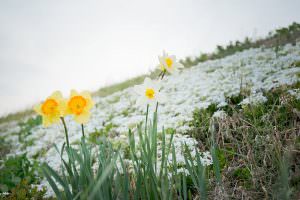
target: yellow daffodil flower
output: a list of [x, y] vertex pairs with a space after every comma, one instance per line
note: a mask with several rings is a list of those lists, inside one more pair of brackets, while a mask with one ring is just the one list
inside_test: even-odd
[[77, 91], [73, 90], [72, 89], [71, 94], [69, 99], [67, 102], [67, 108], [66, 113], [74, 116], [74, 120], [78, 123], [82, 124], [86, 124], [89, 120], [90, 116], [90, 109], [93, 107], [94, 103], [89, 92], [85, 91], [78, 93]]
[[181, 63], [177, 62], [176, 57], [175, 55], [169, 55], [164, 51], [162, 56], [158, 56], [159, 62], [160, 62], [159, 66], [161, 70], [165, 72], [166, 71], [170, 73], [170, 74], [175, 73], [176, 73], [180, 70], [178, 69], [184, 68], [184, 67]]
[[139, 85], [135, 86], [134, 90], [139, 96], [136, 103], [139, 105], [146, 105], [148, 104], [150, 106], [156, 105], [157, 102], [161, 102], [160, 103], [164, 101], [164, 95], [159, 91], [160, 87], [160, 86], [159, 82], [155, 81], [152, 81], [149, 77], [145, 78], [144, 83], [141, 85]]
[[52, 124], [60, 122], [59, 121], [61, 116], [62, 118], [65, 114], [66, 107], [66, 103], [60, 91], [55, 91], [52, 95], [47, 98], [44, 102], [35, 106], [34, 109], [37, 113], [41, 115], [43, 119], [43, 125], [46, 127]]

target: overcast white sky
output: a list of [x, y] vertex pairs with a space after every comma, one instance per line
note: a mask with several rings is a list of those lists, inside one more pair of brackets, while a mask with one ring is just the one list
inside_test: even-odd
[[196, 55], [200, 52], [210, 52], [219, 44], [226, 44], [231, 40], [242, 39], [246, 36], [257, 37], [266, 35], [269, 31], [279, 27], [288, 25], [294, 21], [300, 22], [300, 1], [296, 0], [170, 0], [152, 0], [146, 1], [140, 0], [74, 1], [50, 0], [46, 1], [30, 0], [0, 0], [0, 116], [29, 106], [36, 102], [45, 98], [54, 90], [61, 90], [66, 96], [71, 88], [95, 90], [102, 86], [129, 78], [147, 72], [155, 67], [157, 63], [157, 57], [164, 49], [180, 58], [191, 55]]

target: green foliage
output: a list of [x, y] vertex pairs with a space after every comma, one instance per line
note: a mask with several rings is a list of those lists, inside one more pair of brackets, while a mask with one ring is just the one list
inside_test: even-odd
[[[196, 196], [200, 196], [202, 200], [207, 198], [207, 184], [205, 167], [202, 165], [199, 151], [195, 149], [195, 158], [192, 157], [190, 149], [185, 145], [185, 163], [189, 176], [184, 173], [178, 172], [176, 158], [175, 148], [172, 144], [173, 134], [171, 134], [171, 138], [167, 140], [165, 129], [161, 132], [161, 148], [160, 161], [158, 161], [158, 143], [157, 120], [156, 112], [151, 122], [146, 121], [146, 129], [140, 124], [137, 128], [138, 144], [133, 132], [129, 131], [129, 147], [127, 150], [126, 162], [119, 154], [119, 149], [115, 150], [110, 142], [105, 140], [105, 136], [97, 143], [99, 150], [96, 156], [91, 151], [92, 146], [86, 143], [83, 137], [78, 149], [62, 147], [62, 151], [56, 150], [61, 154], [62, 167], [62, 172], [56, 172], [44, 162], [42, 170], [58, 199], [160, 199], [172, 199], [176, 198], [183, 199], [192, 199]], [[172, 159], [171, 164], [167, 159], [171, 153]], [[67, 154], [67, 161], [62, 156], [63, 152]], [[96, 170], [92, 169], [95, 164]], [[62, 189], [60, 190], [58, 184]]]
[[166, 134], [170, 134], [170, 135], [175, 133], [177, 131], [175, 129], [171, 128], [167, 128], [165, 131]]
[[277, 194], [278, 199], [287, 200], [291, 199], [291, 195], [292, 193], [291, 189], [289, 185], [289, 161], [286, 155], [281, 158], [279, 158], [279, 176], [277, 182], [274, 186], [275, 190], [276, 189], [274, 193]]
[[208, 108], [204, 109], [195, 109], [195, 111], [193, 113], [193, 120], [188, 125], [194, 129], [189, 133], [198, 140], [200, 140], [205, 141], [208, 137], [208, 132], [210, 124], [210, 120], [215, 111], [217, 111], [217, 105], [215, 104], [211, 104]]
[[300, 67], [300, 61], [297, 61], [292, 64], [296, 67]]
[[242, 167], [235, 169], [233, 173], [233, 177], [237, 180], [242, 182], [242, 185], [246, 187], [246, 188], [250, 188], [251, 184], [251, 177], [252, 179], [251, 173], [249, 169], [245, 167]]
[[[257, 130], [263, 133], [268, 133], [275, 125], [277, 129], [281, 130], [285, 129], [294, 125], [293, 119], [297, 118], [294, 109], [300, 110], [300, 100], [290, 96], [286, 94], [287, 88], [284, 86], [269, 92], [265, 92], [264, 94], [268, 99], [266, 103], [258, 105], [248, 105], [243, 107], [243, 114], [246, 120], [255, 126]], [[292, 88], [297, 87], [298, 83], [293, 86], [289, 86]]]
[[117, 126], [112, 123], [108, 123], [105, 127], [99, 130], [95, 130], [95, 131], [89, 134], [89, 136], [88, 141], [94, 144], [97, 144], [99, 140], [100, 139], [106, 137], [108, 137], [112, 130], [112, 129], [116, 127]]
[[273, 47], [276, 54], [276, 56], [280, 56], [279, 51], [280, 53], [281, 46], [286, 45], [284, 44], [290, 43], [294, 45], [296, 44], [296, 40], [300, 37], [300, 24], [294, 22], [286, 28], [281, 28], [277, 29], [274, 33], [271, 32], [266, 38], [253, 41], [247, 37], [242, 41], [237, 41], [233, 42], [231, 40], [228, 45], [224, 46], [217, 45], [215, 52], [210, 54], [201, 54], [193, 59], [187, 56], [184, 60], [181, 60], [181, 63], [185, 65], [186, 67], [190, 67], [202, 62], [209, 60], [219, 59], [251, 48], [256, 48], [260, 46], [264, 46]]
[[197, 63], [202, 62], [203, 62], [207, 61], [209, 57], [208, 54], [204, 53], [202, 54], [198, 57], [196, 58], [196, 62], [199, 62]]
[[[189, 173], [193, 183], [193, 186], [196, 187], [197, 190], [200, 195], [201, 199], [207, 199], [207, 184], [206, 171], [205, 167], [201, 164], [199, 152], [196, 149], [196, 160], [197, 164], [195, 165], [191, 164], [193, 160], [190, 152], [186, 146], [186, 152], [185, 161], [186, 167]], [[176, 160], [175, 158], [174, 165], [176, 165]], [[184, 195], [185, 196], [187, 196], [186, 191]], [[174, 151], [175, 151], [174, 147], [173, 150]], [[186, 190], [185, 187], [184, 190]]]
[[220, 149], [216, 149], [216, 155], [218, 162], [219, 160], [220, 169], [222, 170], [228, 163], [228, 158], [226, 158], [225, 153], [224, 151]]
[[245, 96], [240, 93], [238, 95], [232, 96], [227, 98], [228, 103], [233, 105], [237, 105], [242, 102], [245, 97]]
[[[270, 91], [265, 91], [264, 95], [267, 99], [265, 103], [239, 106], [239, 104], [245, 96], [241, 95], [228, 98], [228, 106], [219, 109], [223, 110], [227, 113], [227, 117], [223, 119], [213, 120], [211, 117], [215, 109], [210, 108], [200, 110], [196, 108], [191, 125], [191, 129], [188, 133], [198, 139], [199, 143], [205, 145], [210, 143], [208, 132], [213, 130], [216, 147], [215, 153], [222, 173], [222, 181], [224, 185], [234, 185], [239, 188], [246, 194], [252, 194], [254, 199], [268, 198], [287, 199], [292, 199], [299, 195], [300, 181], [299, 173], [297, 172], [300, 167], [299, 152], [300, 147], [299, 132], [299, 122], [300, 100], [290, 95], [287, 91], [292, 89], [296, 89], [300, 87], [300, 82], [289, 86], [285, 85], [275, 88]], [[235, 193], [230, 186], [227, 193], [232, 193], [232, 198], [239, 199], [246, 198], [239, 193]], [[281, 156], [276, 156], [282, 154], [287, 151], [291, 158], [289, 163], [286, 161], [281, 161]], [[213, 173], [217, 174], [217, 170]], [[275, 158], [280, 157], [280, 159]]]
[[23, 179], [16, 187], [11, 190], [11, 194], [10, 192], [7, 196], [5, 196], [0, 199], [7, 200], [54, 200], [54, 198], [46, 198], [44, 197], [46, 193], [46, 188], [41, 189], [43, 190], [37, 190], [39, 189], [35, 186], [36, 187], [32, 187], [26, 179]]
[[130, 110], [127, 109], [123, 110], [121, 114], [125, 117], [127, 117], [129, 115], [129, 111]]
[[227, 115], [232, 116], [235, 110], [240, 109], [243, 107], [239, 104], [245, 99], [246, 96], [242, 94], [242, 91], [237, 95], [229, 97], [226, 98], [226, 101], [228, 105], [225, 106], [221, 108], [221, 109], [225, 111]]
[[5, 192], [10, 191], [19, 184], [22, 180], [26, 180], [28, 184], [29, 184], [33, 183], [37, 181], [37, 178], [34, 172], [35, 170], [35, 165], [30, 162], [26, 156], [26, 154], [21, 154], [23, 155], [13, 156], [15, 157], [10, 157], [4, 161], [3, 165], [0, 170], [0, 190], [1, 192]]
[[41, 149], [32, 156], [33, 159], [38, 159], [39, 157], [43, 157], [47, 152], [47, 148], [43, 148]]
[[9, 153], [11, 146], [5, 139], [4, 137], [0, 137], [0, 157], [2, 158], [8, 153]]
[[[109, 142], [104, 142], [99, 144], [99, 152], [102, 152], [97, 155], [97, 162], [96, 164], [97, 168], [96, 173], [94, 173], [93, 164], [94, 157], [91, 151], [91, 146], [86, 143], [84, 137], [82, 139], [79, 150], [73, 149], [72, 147], [64, 149], [64, 147], [62, 149], [60, 153], [61, 157], [62, 165], [62, 170], [61, 174], [53, 170], [48, 164], [44, 163], [42, 166], [43, 175], [44, 174], [56, 195], [58, 199], [115, 199], [115, 196], [107, 196], [112, 188], [110, 182], [111, 184], [113, 178], [116, 171], [113, 167], [114, 162], [115, 163], [118, 153], [114, 152]], [[64, 150], [68, 157], [68, 160], [63, 159], [62, 155], [64, 152]], [[58, 183], [63, 188], [63, 192], [58, 189]]]

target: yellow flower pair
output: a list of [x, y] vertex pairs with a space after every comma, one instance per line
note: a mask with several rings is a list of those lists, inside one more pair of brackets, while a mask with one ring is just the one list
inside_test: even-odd
[[47, 127], [48, 126], [55, 123], [58, 123], [61, 117], [68, 115], [72, 115], [77, 123], [84, 124], [88, 122], [90, 117], [90, 109], [93, 107], [94, 103], [89, 92], [85, 91], [79, 93], [72, 89], [69, 99], [64, 99], [60, 91], [56, 91], [50, 96], [42, 103], [35, 106], [34, 109], [38, 114], [42, 115], [43, 119], [43, 125]]

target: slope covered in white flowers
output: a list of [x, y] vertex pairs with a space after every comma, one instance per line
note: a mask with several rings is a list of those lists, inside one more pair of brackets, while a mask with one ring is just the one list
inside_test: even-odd
[[[226, 105], [226, 97], [234, 96], [239, 94], [241, 88], [246, 88], [251, 91], [249, 96], [243, 100], [241, 104], [254, 104], [262, 102], [266, 100], [262, 92], [284, 84], [292, 84], [299, 81], [300, 68], [293, 65], [296, 61], [300, 61], [300, 42], [295, 46], [287, 45], [276, 55], [273, 49], [266, 49], [260, 48], [247, 50], [222, 59], [205, 62], [193, 67], [185, 69], [178, 74], [166, 77], [161, 83], [162, 87], [161, 92], [167, 97], [166, 101], [159, 105], [158, 114], [158, 130], [165, 128], [172, 128], [176, 130], [176, 134], [174, 138], [175, 147], [180, 148], [182, 143], [186, 143], [192, 147], [198, 143], [192, 138], [182, 135], [185, 131], [189, 129], [188, 123], [192, 118], [193, 111], [197, 108], [206, 108], [212, 103], [217, 104], [219, 108]], [[93, 108], [90, 122], [85, 127], [87, 134], [104, 128], [109, 125], [115, 127], [109, 132], [109, 136], [113, 142], [126, 145], [128, 129], [130, 128], [134, 129], [138, 123], [142, 122], [145, 118], [145, 107], [140, 107], [136, 105], [136, 101], [137, 97], [132, 87], [103, 98], [95, 97], [96, 106]], [[6, 140], [11, 141], [14, 146], [9, 154], [18, 154], [26, 152], [29, 157], [43, 152], [39, 158], [40, 161], [45, 161], [55, 168], [58, 168], [60, 164], [60, 158], [53, 145], [61, 146], [65, 140], [62, 126], [56, 125], [46, 128], [39, 126], [34, 128], [31, 135], [25, 139], [34, 141], [33, 145], [25, 147], [18, 143], [18, 136], [10, 134], [13, 132], [17, 132], [19, 128], [10, 128], [15, 126], [15, 122], [10, 126], [6, 126], [7, 131], [1, 134], [6, 136]], [[70, 143], [75, 143], [80, 140], [81, 134], [81, 127], [67, 117]], [[299, 96], [299, 90], [290, 91], [291, 95]], [[209, 162], [209, 156], [204, 153], [202, 157], [208, 157], [202, 162]], [[222, 112], [217, 112], [214, 116], [221, 116]], [[180, 151], [178, 151], [178, 158], [180, 163]]]

